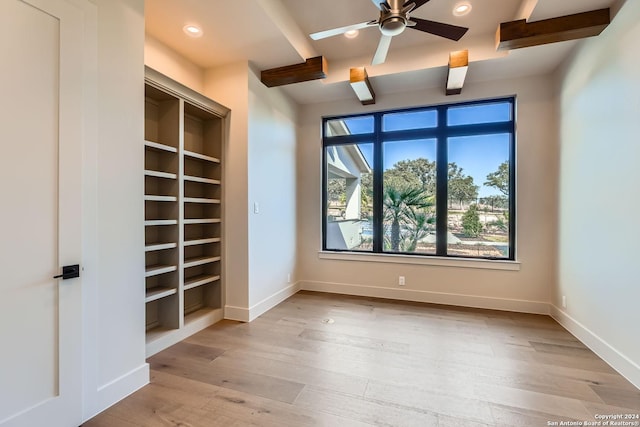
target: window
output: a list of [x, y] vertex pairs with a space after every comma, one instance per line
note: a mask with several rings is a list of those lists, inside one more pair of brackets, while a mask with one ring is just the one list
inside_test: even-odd
[[323, 250], [514, 260], [515, 234], [514, 154], [515, 148], [515, 98], [494, 100], [384, 112], [362, 115], [325, 118], [323, 122], [324, 192]]

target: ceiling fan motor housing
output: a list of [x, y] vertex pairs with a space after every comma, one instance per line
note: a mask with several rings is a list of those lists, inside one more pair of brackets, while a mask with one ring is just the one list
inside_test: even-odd
[[387, 36], [395, 36], [400, 34], [404, 31], [406, 27], [407, 21], [405, 17], [399, 14], [390, 13], [383, 17], [382, 16], [379, 24], [381, 33]]
[[406, 7], [403, 6], [404, 0], [389, 0], [388, 2], [380, 4], [381, 10], [379, 22], [379, 27], [382, 34], [386, 36], [395, 36], [401, 34], [405, 29], [407, 25], [409, 17], [408, 16], [408, 12], [414, 8], [415, 4], [411, 4], [410, 6]]

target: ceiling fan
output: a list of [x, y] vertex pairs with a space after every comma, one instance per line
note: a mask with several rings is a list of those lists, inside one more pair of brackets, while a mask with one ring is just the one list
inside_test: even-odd
[[380, 10], [379, 19], [310, 34], [312, 40], [318, 40], [346, 33], [346, 32], [370, 27], [377, 26], [382, 34], [378, 47], [372, 60], [372, 65], [381, 64], [385, 62], [392, 37], [401, 34], [406, 28], [410, 28], [457, 41], [467, 32], [468, 28], [417, 18], [410, 18], [410, 13], [431, 0], [389, 0], [383, 1], [377, 0], [371, 0]]

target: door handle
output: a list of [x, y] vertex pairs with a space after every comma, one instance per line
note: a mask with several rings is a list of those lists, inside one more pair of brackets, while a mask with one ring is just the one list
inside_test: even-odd
[[53, 278], [55, 279], [62, 278], [62, 280], [65, 280], [79, 277], [80, 275], [80, 271], [79, 264], [74, 265], [64, 266], [62, 268], [62, 274], [54, 276]]

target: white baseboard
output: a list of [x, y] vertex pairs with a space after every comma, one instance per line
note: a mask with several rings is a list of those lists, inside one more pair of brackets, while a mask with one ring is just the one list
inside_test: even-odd
[[297, 293], [300, 289], [300, 284], [296, 282], [266, 298], [249, 308], [249, 321], [251, 321], [258, 317], [277, 305], [291, 296]]
[[561, 325], [595, 353], [613, 368], [638, 388], [640, 389], [640, 366], [613, 347], [578, 321], [565, 312], [551, 304], [551, 316]]
[[139, 367], [100, 387], [98, 389], [91, 401], [91, 407], [87, 407], [83, 408], [83, 422], [90, 419], [141, 388], [148, 384], [150, 376], [148, 363], [144, 363]]
[[389, 288], [337, 283], [310, 281], [300, 281], [300, 289], [304, 290], [322, 292], [391, 299], [440, 304], [447, 305], [478, 308], [537, 314], [549, 315], [549, 304], [544, 302], [496, 298], [478, 296], [454, 294], [406, 289]]
[[248, 322], [250, 317], [249, 312], [249, 308], [225, 305], [224, 310], [224, 319], [237, 321], [244, 322]]
[[249, 308], [230, 306], [225, 306], [224, 317], [226, 319], [244, 322], [250, 322], [288, 298], [296, 293], [300, 290], [300, 283], [294, 283], [266, 298]]

